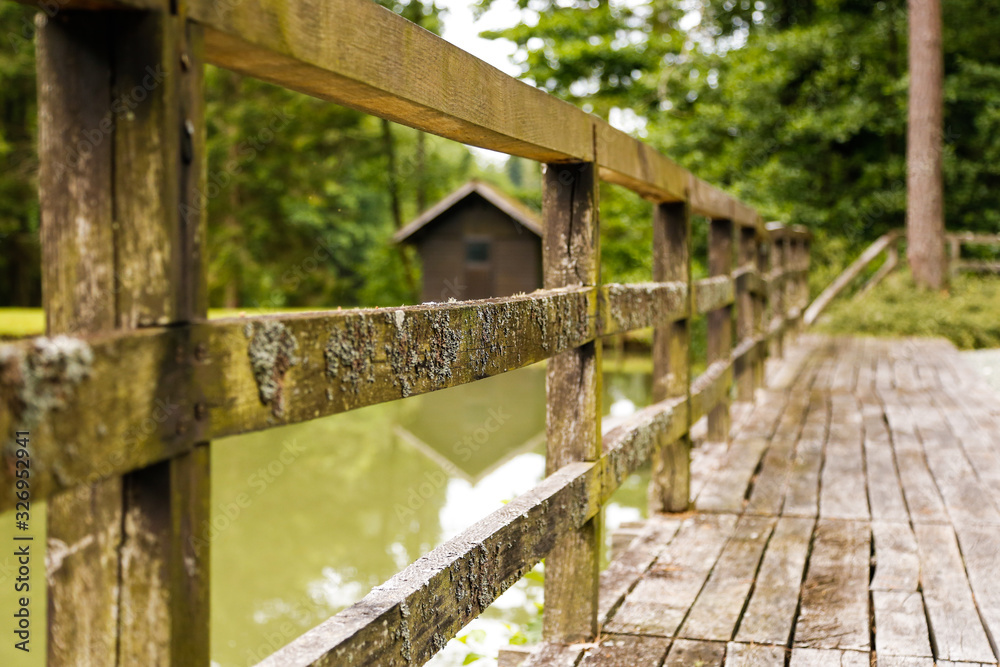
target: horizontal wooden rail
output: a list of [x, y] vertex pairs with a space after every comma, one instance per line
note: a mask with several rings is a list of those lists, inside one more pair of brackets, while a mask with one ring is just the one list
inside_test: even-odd
[[[307, 420], [474, 381], [540, 361], [601, 336], [662, 324], [687, 316], [687, 291], [683, 282], [601, 286], [599, 299], [592, 287], [541, 291], [526, 296], [389, 309], [350, 310], [240, 318], [86, 338], [33, 339], [0, 346], [0, 395], [6, 400], [0, 415], [0, 433], [31, 427], [37, 468], [33, 472], [33, 494], [39, 500], [61, 489], [126, 472], [178, 455], [200, 441]], [[0, 510], [13, 506], [14, 466], [4, 466], [0, 475], [5, 492], [0, 497]]]
[[955, 232], [945, 234], [946, 241], [956, 241], [963, 244], [976, 245], [1000, 245], [1000, 234], [987, 234], [968, 232]]
[[735, 288], [733, 278], [727, 275], [698, 280], [695, 284], [695, 309], [700, 315], [724, 307], [733, 303], [735, 296]]

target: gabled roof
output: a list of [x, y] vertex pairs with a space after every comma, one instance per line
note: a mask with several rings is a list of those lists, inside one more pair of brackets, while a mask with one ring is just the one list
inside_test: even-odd
[[542, 236], [542, 222], [536, 213], [512, 196], [490, 185], [477, 180], [472, 180], [457, 189], [421, 214], [393, 235], [393, 240], [398, 243], [404, 241], [425, 226], [433, 221], [470, 195], [476, 193], [505, 213], [527, 229], [540, 237]]

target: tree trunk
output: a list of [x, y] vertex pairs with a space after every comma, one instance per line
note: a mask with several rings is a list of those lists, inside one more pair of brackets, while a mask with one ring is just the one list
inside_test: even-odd
[[[390, 122], [382, 118], [383, 145], [387, 160], [387, 183], [390, 200], [390, 207], [395, 229], [400, 230], [403, 226], [396, 159], [395, 145]], [[417, 294], [416, 280], [411, 262], [405, 248], [402, 244], [398, 244], [397, 249], [402, 266], [404, 277], [409, 291], [413, 296]]]
[[909, 0], [909, 63], [910, 71], [907, 161], [907, 212], [908, 258], [914, 279], [919, 287], [939, 289], [946, 287], [947, 274], [945, 267], [942, 157], [943, 145], [943, 77], [942, 22], [940, 0]]

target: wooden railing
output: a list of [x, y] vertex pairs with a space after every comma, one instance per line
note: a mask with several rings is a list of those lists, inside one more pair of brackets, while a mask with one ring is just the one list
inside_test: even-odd
[[[889, 232], [878, 238], [859, 255], [806, 309], [803, 320], [806, 326], [813, 324], [834, 299], [862, 276], [867, 268], [884, 255], [884, 261], [864, 282], [855, 293], [856, 298], [869, 292], [900, 264], [900, 246], [906, 239], [905, 229], [897, 229]], [[960, 272], [1000, 273], [1000, 262], [961, 258], [961, 247], [965, 245], [991, 246], [1000, 247], [1000, 235], [965, 232], [954, 232], [945, 234], [945, 240], [948, 250], [949, 273], [954, 275]]]
[[[590, 639], [596, 631], [601, 506], [637, 465], [652, 459], [655, 507], [682, 511], [688, 504], [690, 427], [707, 414], [710, 437], [727, 438], [730, 396], [751, 401], [769, 347], [780, 353], [785, 332], [796, 326], [805, 303], [810, 236], [803, 229], [763, 223], [756, 211], [703, 182], [652, 149], [592, 116], [509, 77], [366, 0], [180, 0], [69, 0], [38, 31], [41, 208], [47, 336], [0, 347], [0, 432], [30, 431], [32, 501], [48, 498], [49, 664], [209, 664], [209, 440], [314, 418], [474, 381], [547, 359], [547, 476], [540, 484], [405, 569], [359, 602], [273, 654], [265, 665], [421, 664], [542, 558], [546, 558], [544, 633], [552, 640]], [[518, 297], [407, 307], [207, 320], [203, 258], [205, 157], [202, 71], [206, 61], [459, 141], [544, 162], [544, 290]], [[654, 202], [654, 282], [626, 285], [600, 284], [598, 178], [628, 187]], [[654, 404], [601, 438], [601, 337], [654, 326]], [[691, 282], [691, 214], [709, 218], [709, 279]], [[708, 315], [708, 370], [691, 379], [691, 320], [697, 312]], [[2, 467], [1, 509], [13, 508], [18, 492], [12, 464]]]

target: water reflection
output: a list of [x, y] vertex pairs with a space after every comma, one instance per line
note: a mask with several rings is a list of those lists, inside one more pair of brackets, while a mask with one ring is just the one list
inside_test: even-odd
[[[545, 368], [534, 366], [468, 385], [302, 424], [224, 440], [213, 444], [212, 594], [212, 653], [215, 664], [231, 667], [253, 664], [326, 618], [363, 597], [371, 589], [419, 557], [536, 484], [544, 475]], [[537, 572], [515, 586], [432, 662], [436, 665], [462, 664], [470, 654], [490, 656], [475, 664], [489, 665], [499, 646], [537, 633], [538, 606], [542, 603], [540, 577]], [[648, 402], [649, 377], [641, 374], [607, 374], [604, 405], [619, 417]], [[608, 524], [639, 518], [645, 506], [645, 480], [636, 477], [623, 487], [608, 510]]]

